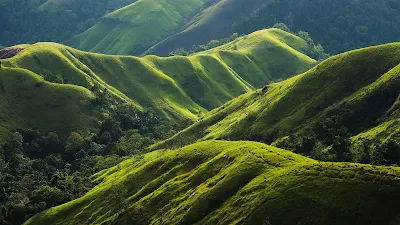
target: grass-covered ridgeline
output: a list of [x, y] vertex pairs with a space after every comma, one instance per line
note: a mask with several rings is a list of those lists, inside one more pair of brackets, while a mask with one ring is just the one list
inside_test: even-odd
[[[243, 95], [206, 114], [203, 119], [166, 141], [160, 143], [154, 148], [169, 146], [182, 146], [199, 140], [214, 139], [243, 140], [255, 140], [301, 151], [306, 151], [300, 153], [313, 154], [316, 148], [325, 153], [330, 150], [324, 148], [335, 144], [335, 140], [339, 137], [345, 140], [354, 136], [350, 141], [361, 140], [378, 140], [386, 143], [390, 138], [399, 142], [399, 128], [398, 124], [399, 112], [400, 64], [400, 43], [394, 43], [348, 52], [328, 59], [305, 73], [282, 82], [269, 85], [266, 89]], [[310, 138], [312, 144], [305, 149], [301, 150], [305, 137]], [[372, 149], [361, 149], [367, 152]], [[356, 158], [361, 156], [356, 153]]]
[[302, 1], [290, 0], [273, 1], [259, 0], [222, 0], [194, 15], [182, 28], [166, 39], [158, 43], [150, 49], [151, 54], [164, 55], [180, 47], [190, 51], [193, 45], [199, 45], [228, 36], [235, 32], [241, 34], [247, 34], [268, 27], [272, 27], [276, 23], [286, 23], [291, 30], [297, 32], [302, 30], [310, 33], [316, 43], [320, 43], [329, 54], [336, 54], [358, 48], [396, 41], [400, 41], [398, 24], [400, 23], [400, 5], [398, 1], [376, 0], [366, 0], [362, 2], [350, 0], [339, 0], [335, 1], [323, 0], [306, 0]]
[[[24, 45], [25, 49], [16, 56], [2, 61], [3, 69], [0, 70], [5, 76], [14, 76], [16, 69], [25, 69], [35, 73], [53, 83], [57, 83], [57, 87], [82, 89], [89, 93], [105, 94], [112, 96], [115, 100], [113, 104], [128, 103], [140, 109], [151, 109], [159, 116], [171, 121], [177, 122], [196, 119], [205, 112], [221, 105], [237, 96], [263, 86], [272, 81], [289, 77], [306, 70], [315, 64], [314, 60], [300, 52], [306, 47], [305, 41], [288, 33], [274, 29], [257, 32], [215, 49], [200, 53], [187, 57], [178, 56], [165, 58], [153, 56], [140, 57], [116, 56], [104, 55], [84, 52], [55, 43], [39, 43], [31, 45]], [[14, 96], [14, 104], [23, 103]], [[30, 103], [33, 107], [37, 102], [31, 99]], [[60, 114], [58, 118], [62, 122], [64, 117]], [[52, 101], [51, 93], [47, 97]], [[7, 68], [17, 68], [12, 70]]]
[[365, 224], [376, 225], [395, 224], [399, 215], [396, 205], [400, 198], [400, 170], [395, 167], [378, 167], [367, 165], [344, 163], [323, 163], [278, 148], [255, 142], [206, 141], [175, 150], [158, 150], [123, 162], [117, 166], [101, 172], [91, 177], [99, 184], [83, 197], [40, 213], [28, 220], [24, 225], [55, 224], [200, 224], [313, 224], [317, 225], [328, 224]]
[[66, 84], [62, 85], [45, 81], [42, 77], [32, 72], [25, 69], [15, 68], [2, 68], [0, 71], [0, 91], [1, 95], [0, 100], [0, 143], [6, 140], [14, 131], [19, 129], [24, 130], [30, 128], [34, 128], [46, 132], [58, 131], [61, 136], [65, 139], [73, 130], [91, 131], [97, 126], [102, 117], [98, 111], [90, 110], [90, 103], [95, 97], [90, 91], [82, 87]]
[[205, 8], [213, 2], [213, 0], [140, 0], [104, 16], [98, 23], [83, 33], [78, 35], [66, 43], [83, 50], [113, 54], [122, 54], [126, 55], [139, 54], [147, 50], [148, 48], [171, 35], [182, 26], [189, 17], [197, 13], [201, 8]]

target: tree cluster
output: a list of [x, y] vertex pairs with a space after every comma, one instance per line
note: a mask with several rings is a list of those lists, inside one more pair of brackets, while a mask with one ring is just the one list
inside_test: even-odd
[[[93, 134], [86, 134], [79, 131], [72, 132], [66, 140], [62, 140], [56, 132], [52, 132], [44, 134], [34, 130], [18, 130], [8, 142], [0, 146], [0, 224], [15, 225], [23, 222], [33, 215], [41, 211], [77, 198], [86, 193], [93, 185], [89, 177], [99, 171], [115, 165], [127, 157], [134, 155], [140, 155], [144, 149], [158, 140], [172, 135], [178, 128], [156, 116], [154, 112], [148, 111], [140, 111], [129, 105], [118, 103], [114, 110], [109, 112], [109, 117], [103, 121], [97, 132]], [[95, 102], [100, 108], [111, 102], [107, 93], [103, 94], [103, 99]]]
[[0, 44], [4, 46], [10, 46], [23, 43], [32, 43], [42, 41], [64, 42], [75, 35], [80, 33], [86, 30], [95, 24], [99, 18], [110, 12], [134, 1], [130, 0], [111, 1], [101, 0], [72, 0], [65, 3], [61, 1], [31, 0], [0, 0]]
[[316, 42], [322, 44], [328, 53], [333, 54], [344, 52], [352, 49], [396, 41], [400, 41], [400, 2], [396, 0], [367, 0], [363, 1], [347, 0], [337, 0], [333, 1], [327, 0], [266, 0], [264, 4], [260, 5], [259, 9], [250, 16], [234, 26], [232, 29], [239, 33], [250, 33], [257, 30], [273, 26], [275, 23], [282, 22], [286, 24], [293, 30], [305, 30], [310, 33]]

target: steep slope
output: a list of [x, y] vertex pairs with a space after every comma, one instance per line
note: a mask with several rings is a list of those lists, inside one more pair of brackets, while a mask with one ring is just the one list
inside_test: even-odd
[[[31, 128], [46, 132], [58, 131], [61, 137], [65, 138], [72, 131], [81, 131], [85, 133], [93, 130], [98, 126], [98, 122], [102, 117], [99, 111], [90, 109], [90, 103], [95, 97], [90, 91], [82, 87], [71, 85], [63, 85], [47, 82], [40, 76], [28, 70], [16, 68], [1, 68], [0, 73], [0, 144], [4, 141], [17, 129], [25, 130]], [[69, 120], [67, 124], [65, 120]]]
[[28, 220], [24, 225], [49, 224], [166, 224], [314, 224], [318, 225], [327, 224], [393, 224], [399, 217], [399, 213], [395, 206], [400, 198], [400, 172], [398, 168], [342, 163], [321, 163], [293, 153], [263, 144], [252, 142], [239, 142], [207, 141], [176, 150], [163, 150], [149, 153], [140, 158], [133, 158], [124, 162], [117, 166], [101, 172], [92, 178], [99, 184], [83, 197], [63, 205], [45, 211]]
[[106, 16], [97, 24], [72, 40], [69, 44], [81, 49], [114, 54], [154, 54], [164, 56], [176, 49], [181, 48], [189, 50], [195, 45], [205, 44], [212, 40], [228, 37], [233, 33], [247, 34], [266, 27], [271, 27], [276, 23], [284, 22], [294, 31], [304, 30], [310, 33], [315, 39], [316, 43], [321, 43], [328, 52], [336, 54], [356, 48], [395, 41], [399, 41], [399, 34], [398, 30], [400, 6], [397, 1], [375, 0], [370, 0], [363, 2], [349, 0], [331, 1], [304, 0], [300, 1], [287, 0], [279, 1], [253, 0], [213, 0], [205, 1], [196, 0], [185, 1], [185, 11], [175, 7], [183, 4], [179, 1], [163, 1], [155, 3], [151, 0], [143, 0], [122, 9], [114, 12]]
[[167, 55], [172, 51], [179, 48], [183, 48], [190, 50], [193, 45], [197, 45], [204, 44], [214, 39], [218, 39], [226, 37], [235, 32], [232, 28], [232, 25], [236, 23], [240, 23], [242, 20], [250, 15], [260, 7], [266, 0], [222, 0], [214, 5], [202, 11], [192, 18], [190, 22], [185, 25], [181, 32], [177, 33], [158, 43], [149, 50], [149, 53], [159, 55]]
[[8, 67], [23, 68], [30, 70], [48, 79], [64, 82], [84, 87], [89, 90], [98, 89], [107, 91], [122, 102], [132, 103], [139, 108], [151, 109], [164, 118], [179, 121], [196, 119], [199, 114], [219, 106], [235, 97], [275, 80], [289, 77], [306, 70], [314, 64], [314, 60], [299, 52], [305, 48], [305, 42], [301, 39], [285, 32], [272, 29], [255, 33], [217, 49], [187, 57], [174, 57], [162, 58], [154, 56], [147, 56], [142, 58], [134, 57], [111, 56], [82, 52], [62, 45], [51, 43], [40, 43], [29, 46], [15, 57], [3, 61], [3, 65]]
[[112, 1], [106, 0], [27, 0], [21, 1], [7, 0], [0, 1], [0, 21], [3, 21], [0, 25], [0, 45], [11, 46], [23, 43], [34, 43], [40, 41], [45, 41], [62, 42], [74, 36], [83, 32], [96, 24], [98, 20], [108, 13], [135, 2], [137, 0], [114, 0]]
[[[212, 111], [200, 121], [171, 138], [153, 147], [182, 146], [199, 140], [214, 139], [243, 140], [256, 140], [268, 143], [278, 142], [276, 144], [292, 149], [303, 137], [311, 137], [324, 146], [331, 146], [337, 136], [347, 135], [354, 136], [372, 129], [371, 133], [387, 131], [383, 138], [389, 136], [398, 137], [399, 127], [396, 125], [399, 117], [398, 108], [398, 99], [400, 87], [400, 43], [396, 43], [357, 50], [332, 57], [305, 73], [285, 81], [267, 86], [261, 90], [241, 96]], [[313, 150], [311, 146], [307, 153]]]
[[277, 1], [255, 0], [223, 0], [204, 10], [195, 16], [190, 22], [186, 24], [183, 30], [158, 43], [151, 49], [150, 54], [165, 55], [177, 48], [183, 48], [190, 50], [193, 45], [205, 44], [209, 41], [226, 37], [235, 32], [247, 34], [266, 27], [271, 27], [276, 23], [284, 22], [294, 31], [304, 30], [310, 33], [317, 43], [321, 43], [328, 52], [336, 54], [353, 49], [387, 42], [399, 41], [399, 29], [400, 17], [396, 16], [400, 13], [400, 5], [397, 1], [373, 0], [361, 2], [349, 0], [332, 1], [324, 0], [305, 0], [299, 1], [289, 0]]
[[83, 50], [113, 54], [122, 54], [126, 55], [139, 54], [143, 52], [156, 43], [173, 34], [189, 17], [196, 13], [202, 8], [207, 7], [215, 0], [140, 0], [105, 16], [101, 21], [91, 28], [83, 33], [77, 36], [66, 43]]

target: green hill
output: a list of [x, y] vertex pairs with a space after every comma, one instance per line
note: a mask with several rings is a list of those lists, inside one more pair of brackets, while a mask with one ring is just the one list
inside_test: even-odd
[[[308, 154], [327, 153], [325, 147], [331, 147], [339, 137], [346, 139], [350, 137], [354, 140], [364, 139], [386, 142], [390, 139], [399, 141], [399, 132], [398, 121], [399, 117], [400, 57], [400, 43], [395, 43], [353, 51], [332, 57], [305, 73], [282, 82], [266, 86], [264, 89], [243, 95], [208, 113], [198, 122], [168, 140], [158, 144], [154, 148], [160, 148], [186, 145], [200, 140], [215, 139], [240, 140], [254, 140], [273, 144]], [[305, 147], [305, 143], [309, 138], [311, 146]], [[352, 157], [359, 158], [360, 154], [354, 153]], [[361, 149], [369, 154], [369, 149]], [[346, 147], [342, 146], [342, 150], [346, 152]], [[365, 144], [371, 147], [371, 142]]]
[[184, 48], [189, 52], [194, 45], [204, 45], [210, 41], [228, 37], [234, 33], [248, 34], [257, 30], [273, 26], [277, 23], [284, 23], [295, 32], [302, 30], [310, 33], [316, 43], [321, 43], [328, 53], [335, 54], [357, 48], [400, 40], [399, 26], [400, 22], [400, 3], [395, 0], [367, 0], [363, 1], [345, 0], [330, 1], [326, 0], [304, 0], [300, 2], [292, 0], [273, 1], [259, 0], [184, 0], [115, 0], [111, 1], [103, 0], [26, 0], [22, 1], [2, 0], [0, 4], [0, 45], [11, 46], [22, 43], [34, 43], [40, 41], [62, 42], [80, 49], [111, 54], [138, 54], [149, 53], [159, 55], [166, 55], [179, 48]]
[[175, 49], [182, 48], [189, 50], [195, 45], [204, 44], [212, 40], [223, 38], [227, 37], [236, 31], [232, 27], [233, 24], [240, 24], [243, 20], [253, 13], [256, 12], [259, 7], [264, 5], [266, 0], [249, 0], [245, 2], [238, 0], [222, 0], [214, 5], [202, 11], [192, 18], [192, 20], [183, 27], [180, 32], [178, 32], [153, 46], [149, 51], [150, 53], [160, 55], [166, 55]]
[[[0, 102], [0, 142], [7, 140], [11, 132], [17, 129], [23, 130], [29, 128], [34, 128], [46, 132], [58, 131], [64, 137], [74, 130], [93, 131], [94, 127], [98, 126], [98, 122], [101, 118], [100, 113], [90, 109], [90, 101], [96, 97], [88, 90], [82, 87], [71, 85], [63, 85], [51, 83], [46, 81], [40, 76], [28, 70], [16, 68], [4, 68], [0, 70], [0, 91], [1, 95]], [[65, 120], [68, 120], [67, 124]]]
[[[159, 55], [165, 55], [177, 48], [183, 48], [190, 50], [193, 45], [205, 44], [209, 41], [226, 37], [235, 32], [247, 34], [266, 27], [271, 27], [276, 23], [286, 23], [294, 31], [304, 30], [310, 33], [316, 43], [321, 43], [327, 52], [336, 54], [357, 48], [396, 41], [400, 41], [398, 30], [400, 6], [398, 2], [382, 0], [370, 0], [362, 2], [347, 0], [332, 1], [324, 0], [310, 0], [300, 1], [287, 0], [279, 1], [249, 0], [245, 2], [238, 0], [223, 0], [198, 14], [179, 32], [154, 46], [151, 53]], [[379, 35], [383, 33], [387, 35]]]
[[182, 26], [184, 22], [201, 9], [210, 4], [213, 0], [141, 0], [122, 8], [107, 15], [98, 23], [88, 30], [66, 43], [83, 50], [113, 54], [122, 54], [126, 55], [139, 54], [145, 51], [153, 45], [171, 35]]
[[400, 6], [397, 2], [384, 0], [360, 2], [347, 0], [327, 1], [306, 0], [301, 2], [290, 0], [279, 1], [249, 0], [245, 2], [241, 0], [192, 0], [183, 2], [167, 0], [162, 1], [142, 0], [109, 14], [104, 17], [94, 26], [73, 38], [67, 43], [80, 49], [113, 54], [154, 54], [164, 56], [177, 49], [183, 48], [189, 51], [195, 45], [202, 45], [214, 40], [228, 37], [233, 33], [248, 34], [257, 30], [273, 26], [277, 23], [285, 23], [295, 32], [302, 30], [309, 32], [317, 43], [321, 43], [328, 52], [336, 54], [353, 49], [384, 43], [399, 41], [399, 34], [398, 30]]
[[63, 42], [68, 39], [87, 30], [94, 25], [105, 15], [122, 7], [133, 3], [136, 0], [115, 0], [111, 1], [107, 0], [28, 0], [21, 1], [6, 0], [0, 1], [0, 21], [2, 21], [0, 28], [0, 45], [11, 46], [23, 43], [31, 43], [47, 41], [58, 42]]
[[[61, 45], [53, 43], [39, 43], [29, 46], [16, 56], [2, 61], [3, 66], [28, 70], [39, 75], [61, 87], [77, 87], [88, 92], [105, 91], [118, 102], [124, 102], [134, 105], [139, 109], [151, 109], [159, 116], [178, 123], [187, 120], [196, 120], [200, 114], [219, 106], [235, 97], [252, 90], [272, 81], [292, 76], [311, 67], [316, 62], [300, 52], [306, 47], [304, 40], [282, 31], [272, 29], [258, 32], [242, 38], [219, 48], [187, 57], [172, 57], [164, 58], [153, 56], [139, 57], [110, 56], [83, 52]], [[3, 76], [13, 75], [17, 70], [2, 70]], [[21, 102], [16, 99], [12, 102], [17, 103]]]
[[40, 213], [27, 221], [24, 225], [55, 224], [63, 225], [70, 224], [230, 224], [357, 224], [368, 224], [373, 225], [394, 224], [398, 222], [399, 214], [396, 206], [400, 196], [400, 169], [393, 167], [378, 167], [367, 165], [344, 163], [323, 163], [270, 146], [253, 142], [237, 142], [210, 141], [199, 143], [176, 150], [161, 150], [146, 154], [140, 158], [132, 158], [115, 167], [103, 171], [92, 177], [99, 184], [83, 197]]

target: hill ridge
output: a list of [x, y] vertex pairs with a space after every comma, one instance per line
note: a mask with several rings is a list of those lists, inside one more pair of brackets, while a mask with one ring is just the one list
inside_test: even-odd
[[[302, 140], [307, 137], [315, 141], [315, 145], [329, 146], [333, 144], [331, 135], [342, 135], [345, 140], [349, 134], [355, 141], [357, 134], [366, 132], [363, 140], [367, 134], [372, 135], [368, 140], [373, 141], [368, 146], [380, 140], [373, 138], [377, 128], [383, 136], [389, 136], [398, 141], [400, 131], [389, 124], [395, 125], [399, 117], [398, 102], [400, 83], [399, 71], [400, 67], [400, 43], [393, 43], [348, 52], [330, 58], [304, 73], [284, 81], [267, 86], [264, 91], [260, 90], [240, 96], [205, 115], [202, 120], [187, 128], [169, 139], [157, 144], [152, 148], [178, 147], [193, 143], [197, 141], [218, 139], [233, 140], [253, 140], [275, 145], [293, 150], [301, 146]], [[360, 153], [353, 152], [351, 157], [357, 161]], [[305, 154], [315, 154], [310, 146]], [[329, 153], [329, 149], [322, 151], [324, 155]], [[386, 115], [391, 111], [391, 117]], [[359, 151], [364, 151], [362, 147]]]
[[[185, 57], [181, 56], [167, 57], [147, 56], [143, 57], [127, 56], [116, 56], [85, 52], [55, 43], [39, 43], [27, 46], [17, 56], [2, 61], [3, 66], [13, 68], [24, 68], [40, 75], [50, 82], [74, 84], [98, 93], [99, 97], [105, 94], [115, 101], [110, 105], [111, 109], [118, 103], [129, 104], [134, 106], [140, 110], [151, 109], [160, 117], [178, 123], [185, 123], [189, 120], [194, 121], [207, 111], [212, 109], [239, 95], [253, 90], [277, 79], [283, 79], [304, 71], [315, 64], [315, 60], [295, 50], [291, 51], [290, 47], [282, 42], [269, 41], [268, 37], [288, 39], [296, 49], [300, 50], [306, 45], [305, 41], [288, 33], [271, 29], [259, 32], [247, 39], [243, 38], [228, 44], [224, 46], [225, 50], [215, 49], [208, 53], [199, 53]], [[246, 48], [252, 44], [258, 46], [256, 50]]]
[[[27, 221], [24, 225], [36, 225], [50, 222], [60, 224], [78, 224], [84, 221], [90, 224], [108, 223], [113, 224], [162, 224], [166, 222], [170, 224], [262, 224], [266, 221], [275, 224], [324, 224], [328, 223], [339, 224], [390, 224], [398, 218], [398, 212], [393, 208], [400, 196], [398, 195], [400, 171], [395, 167], [376, 167], [368, 165], [345, 163], [329, 163], [319, 162], [278, 148], [255, 142], [204, 141], [176, 150], [159, 150], [126, 161], [117, 166], [101, 172], [92, 178], [99, 184], [86, 195], [81, 198], [38, 214]], [[354, 210], [358, 210], [358, 215], [354, 214]]]

